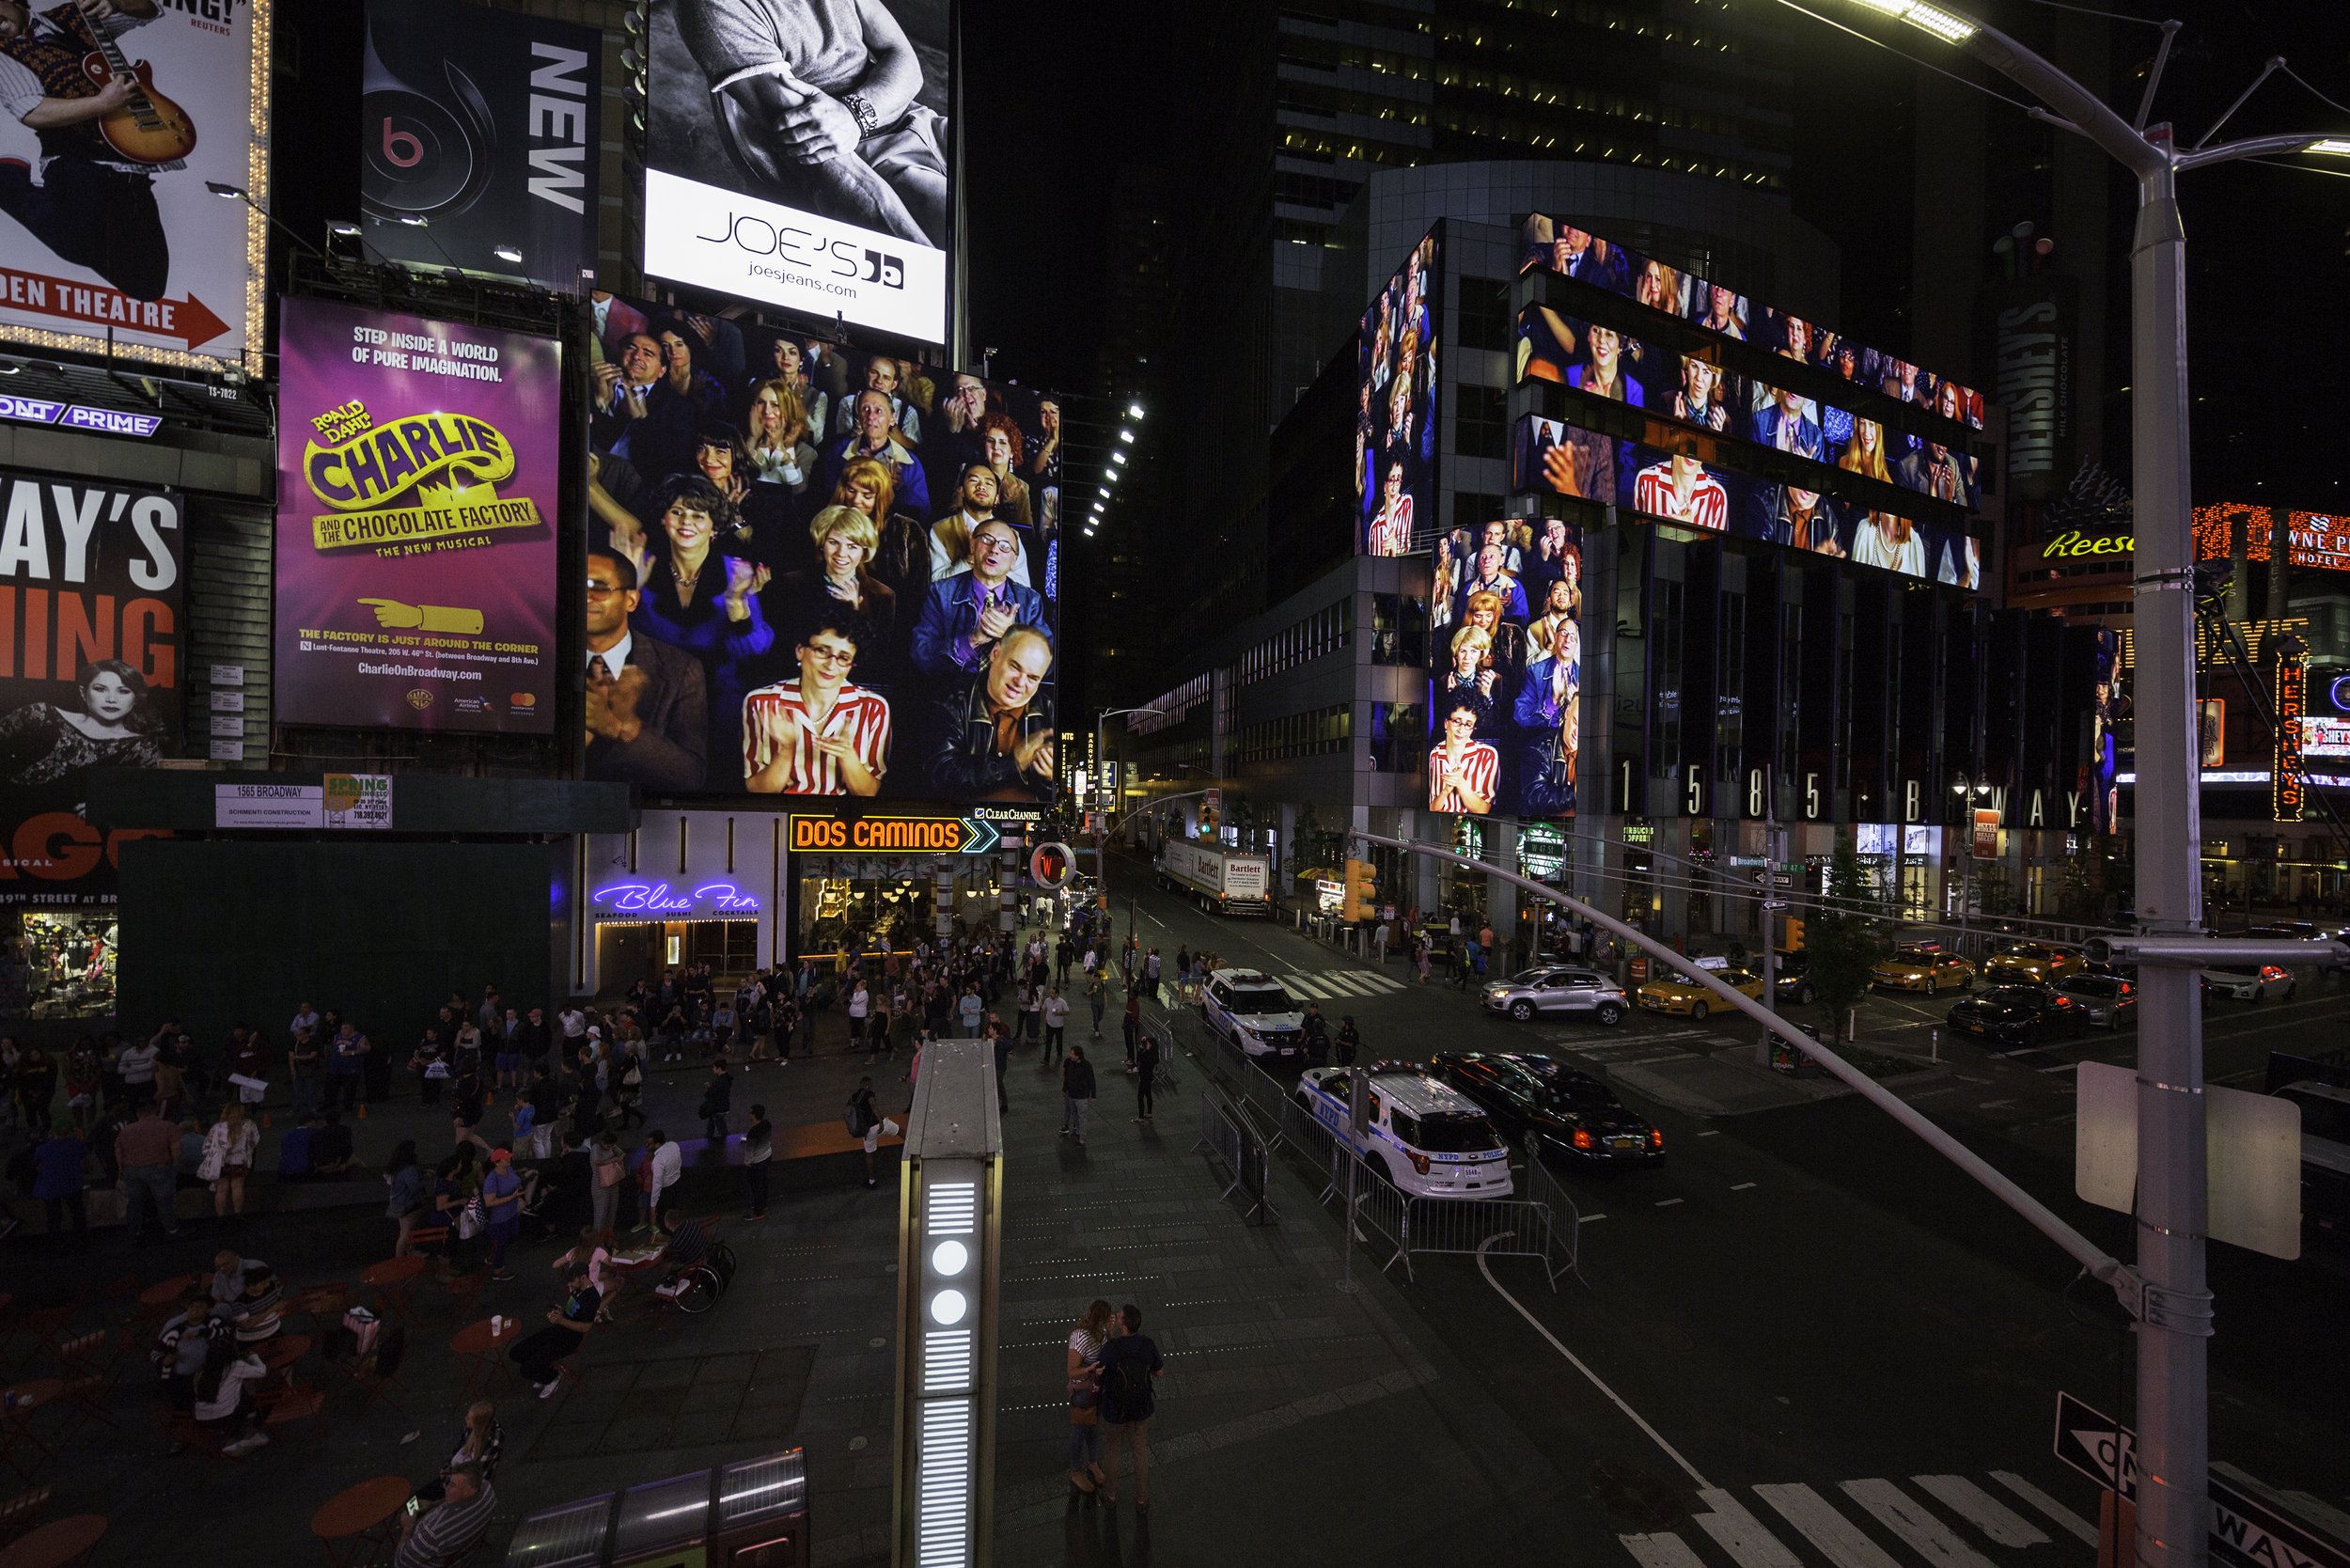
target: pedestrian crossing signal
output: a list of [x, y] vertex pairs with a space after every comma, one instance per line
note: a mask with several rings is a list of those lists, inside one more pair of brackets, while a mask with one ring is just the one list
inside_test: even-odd
[[1350, 859], [1345, 863], [1341, 917], [1349, 923], [1375, 917], [1378, 905], [1376, 869], [1371, 862]]

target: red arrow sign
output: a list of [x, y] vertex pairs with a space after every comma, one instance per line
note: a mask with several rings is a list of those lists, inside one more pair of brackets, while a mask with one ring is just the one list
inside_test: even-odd
[[72, 321], [119, 328], [157, 337], [180, 339], [191, 350], [226, 333], [229, 326], [198, 299], [140, 301], [102, 284], [82, 283], [12, 268], [0, 267], [0, 306]]

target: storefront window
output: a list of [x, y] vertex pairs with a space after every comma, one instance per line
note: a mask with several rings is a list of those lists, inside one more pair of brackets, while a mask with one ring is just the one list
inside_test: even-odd
[[[797, 936], [792, 954], [826, 962], [847, 951], [886, 949], [908, 954], [916, 942], [936, 937], [943, 915], [957, 936], [996, 930], [1000, 909], [1000, 873], [994, 860], [840, 855], [802, 857], [798, 860]], [[942, 895], [949, 902], [948, 909], [939, 907]]]
[[14, 917], [0, 960], [0, 1018], [109, 1018], [116, 1012], [117, 925], [114, 914], [26, 912]]

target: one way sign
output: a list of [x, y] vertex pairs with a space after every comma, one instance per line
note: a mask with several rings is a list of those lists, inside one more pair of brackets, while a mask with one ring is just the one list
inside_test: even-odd
[[[2216, 1475], [2207, 1481], [2212, 1508], [2211, 1544], [2217, 1557], [2254, 1568], [2350, 1568], [2350, 1554]], [[2133, 1432], [2068, 1394], [2059, 1392], [2054, 1450], [2060, 1461], [2099, 1484], [2135, 1498], [2138, 1481]]]

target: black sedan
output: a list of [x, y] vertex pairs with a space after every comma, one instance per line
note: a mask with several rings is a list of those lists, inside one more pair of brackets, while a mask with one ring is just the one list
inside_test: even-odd
[[1798, 950], [1777, 952], [1776, 997], [1780, 1004], [1808, 1005], [1816, 1000], [1817, 990], [1808, 975], [1808, 951]]
[[1534, 1154], [1545, 1154], [1592, 1169], [1661, 1164], [1666, 1156], [1663, 1132], [1625, 1105], [1599, 1080], [1540, 1054], [1449, 1052], [1432, 1058], [1431, 1072], [1485, 1110], [1506, 1137]]
[[2081, 1034], [2087, 1027], [2085, 1010], [2046, 984], [1998, 984], [1957, 1003], [1946, 1013], [1947, 1022], [1955, 1029], [2013, 1046], [2028, 1046]]

